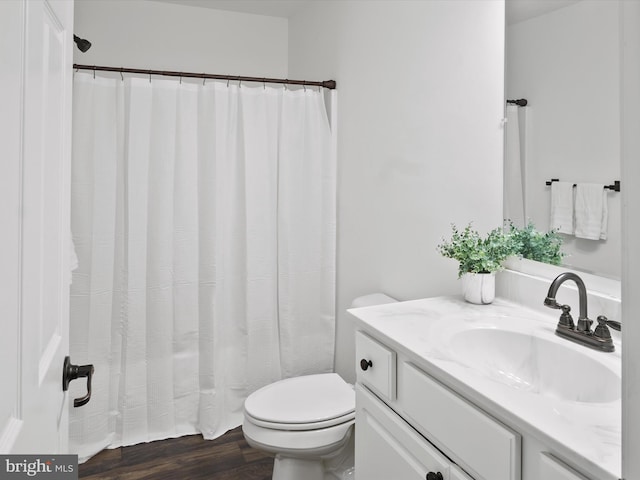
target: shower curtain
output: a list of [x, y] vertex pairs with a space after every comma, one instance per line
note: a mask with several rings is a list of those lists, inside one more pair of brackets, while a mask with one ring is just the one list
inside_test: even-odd
[[[201, 432], [205, 438], [214, 438], [241, 424], [244, 398], [261, 386], [289, 376], [332, 371], [334, 346], [335, 236], [335, 161], [323, 92], [264, 86], [253, 87], [216, 82], [194, 84], [175, 80], [139, 78], [113, 79], [76, 72], [74, 82], [72, 189], [72, 233], [79, 261], [71, 289], [71, 357], [75, 363], [94, 363], [92, 401], [82, 408], [70, 409], [70, 449], [84, 460], [102, 449]], [[69, 396], [82, 396], [84, 386], [75, 381]]]

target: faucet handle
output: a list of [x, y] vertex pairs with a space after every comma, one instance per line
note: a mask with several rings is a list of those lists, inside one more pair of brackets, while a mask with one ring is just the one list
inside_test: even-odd
[[562, 313], [559, 319], [558, 326], [562, 326], [562, 327], [570, 329], [574, 329], [574, 322], [572, 317], [570, 313], [571, 307], [567, 304], [556, 307], [562, 309]]
[[[620, 331], [621, 331], [621, 322], [612, 320], [608, 320], [607, 316], [601, 315], [597, 317], [598, 324], [603, 326], [607, 326], [615, 330]], [[597, 326], [596, 329], [598, 328]]]
[[606, 340], [611, 338], [611, 334], [607, 326], [608, 321], [606, 316], [601, 315], [597, 317], [598, 324], [594, 331], [594, 336]]
[[607, 326], [617, 331], [621, 331], [621, 323], [620, 321], [610, 320], [603, 316], [606, 320], [606, 322]]

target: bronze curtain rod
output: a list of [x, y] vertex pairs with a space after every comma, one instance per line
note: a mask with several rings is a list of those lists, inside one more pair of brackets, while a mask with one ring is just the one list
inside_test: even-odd
[[314, 81], [296, 80], [253, 77], [228, 75], [197, 73], [168, 71], [114, 67], [74, 64], [72, 68], [77, 69], [97, 71], [106, 71], [120, 73], [127, 73], [190, 78], [207, 79], [213, 79], [230, 81], [268, 83], [287, 84], [307, 86], [317, 86], [329, 89], [336, 89], [336, 83], [334, 80], [322, 81]]

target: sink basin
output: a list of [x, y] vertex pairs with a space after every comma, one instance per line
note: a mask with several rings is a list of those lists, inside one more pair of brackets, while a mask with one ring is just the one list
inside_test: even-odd
[[619, 375], [597, 359], [597, 355], [609, 355], [601, 352], [581, 351], [559, 339], [555, 341], [526, 333], [496, 328], [472, 328], [455, 332], [450, 338], [449, 347], [456, 360], [497, 381], [519, 390], [569, 401], [588, 403], [606, 403], [621, 399], [621, 379]]

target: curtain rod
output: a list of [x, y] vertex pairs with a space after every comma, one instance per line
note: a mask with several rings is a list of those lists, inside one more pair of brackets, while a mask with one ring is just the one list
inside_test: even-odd
[[165, 76], [191, 78], [225, 80], [266, 83], [289, 84], [307, 86], [317, 86], [329, 89], [336, 89], [336, 80], [320, 81], [315, 81], [297, 80], [254, 77], [230, 75], [166, 71], [145, 69], [141, 69], [87, 65], [74, 64], [72, 68], [77, 69], [97, 71], [106, 71], [120, 73], [128, 73]]

